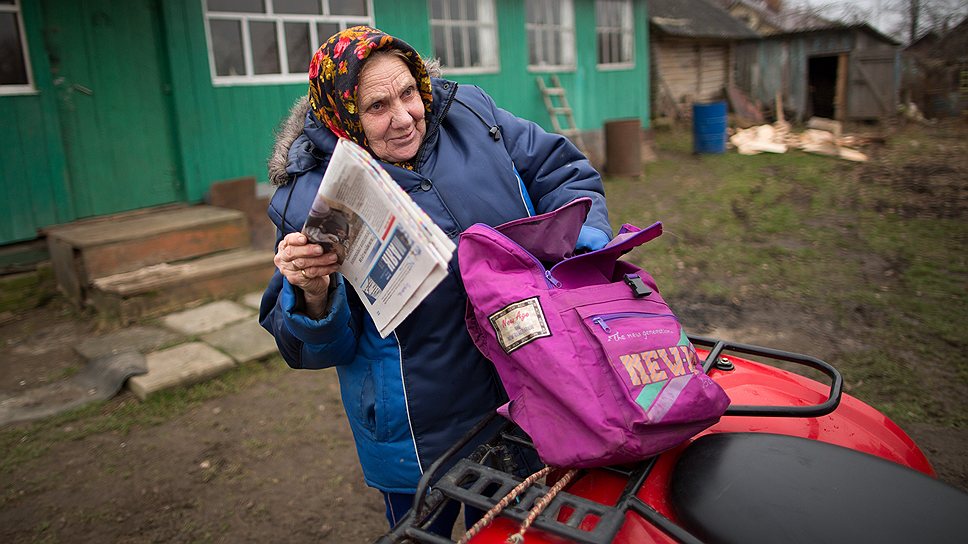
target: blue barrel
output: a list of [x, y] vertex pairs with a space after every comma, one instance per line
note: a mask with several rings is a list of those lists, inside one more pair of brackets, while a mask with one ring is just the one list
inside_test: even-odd
[[693, 123], [694, 153], [722, 153], [726, 150], [727, 109], [725, 100], [707, 103], [697, 103], [693, 105]]

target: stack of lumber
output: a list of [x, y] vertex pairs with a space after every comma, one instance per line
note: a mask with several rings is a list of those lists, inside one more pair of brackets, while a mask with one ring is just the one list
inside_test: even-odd
[[790, 148], [800, 149], [807, 152], [862, 162], [868, 160], [868, 156], [853, 147], [862, 144], [862, 139], [852, 135], [843, 135], [841, 122], [820, 118], [811, 118], [803, 132], [795, 133], [787, 122], [780, 120], [772, 124], [765, 124], [735, 131], [729, 139], [730, 144], [741, 154], [751, 155], [765, 152], [776, 153], [785, 153]]

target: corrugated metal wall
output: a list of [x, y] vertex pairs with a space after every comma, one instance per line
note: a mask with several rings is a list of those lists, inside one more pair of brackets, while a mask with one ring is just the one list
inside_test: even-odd
[[781, 93], [785, 109], [792, 112], [797, 120], [803, 120], [810, 114], [808, 78], [808, 64], [811, 57], [848, 55], [849, 61], [846, 74], [842, 74], [846, 84], [845, 119], [874, 119], [892, 115], [894, 111], [899, 65], [896, 47], [856, 29], [838, 29], [771, 38], [739, 44], [736, 49], [736, 81], [741, 88], [765, 104], [774, 104], [776, 93]]

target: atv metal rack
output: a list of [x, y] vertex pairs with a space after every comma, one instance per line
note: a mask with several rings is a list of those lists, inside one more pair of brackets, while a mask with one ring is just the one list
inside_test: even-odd
[[[501, 457], [507, 454], [506, 446], [511, 444], [534, 451], [533, 446], [511, 422], [498, 418], [496, 412], [486, 417], [430, 466], [419, 483], [413, 507], [395, 527], [377, 540], [378, 544], [409, 542], [436, 544], [452, 544], [453, 540], [431, 533], [426, 529], [437, 519], [445, 503], [453, 500], [485, 512], [523, 480], [499, 468]], [[632, 465], [602, 467], [626, 479], [627, 484], [614, 505], [607, 505], [565, 492], [559, 493], [531, 526], [537, 530], [582, 544], [610, 544], [623, 525], [628, 511], [634, 512], [678, 542], [701, 544], [700, 540], [636, 496], [655, 465], [657, 456]], [[735, 405], [728, 408], [725, 415], [772, 417], [817, 417], [831, 413], [837, 408], [842, 394], [843, 378], [834, 367], [814, 357], [780, 350], [689, 335], [694, 345], [710, 348], [702, 367], [707, 374], [713, 368], [728, 372], [733, 367], [724, 353], [735, 353], [806, 366], [821, 372], [831, 379], [829, 397], [821, 404], [805, 406], [763, 406]], [[530, 487], [500, 515], [522, 523], [537, 500], [548, 492], [549, 486], [537, 483]], [[471, 455], [454, 462], [454, 458], [472, 442], [487, 437]], [[598, 520], [591, 529], [578, 527], [588, 517]], [[443, 467], [451, 467], [441, 476], [437, 477]]]

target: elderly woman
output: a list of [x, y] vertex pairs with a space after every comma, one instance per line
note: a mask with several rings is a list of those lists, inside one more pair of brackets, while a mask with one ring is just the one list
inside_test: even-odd
[[[601, 177], [570, 141], [500, 109], [480, 88], [431, 77], [419, 54], [403, 41], [372, 28], [354, 27], [335, 35], [321, 46], [311, 61], [308, 108], [303, 100], [283, 129], [269, 168], [273, 182], [279, 185], [267, 212], [279, 230], [275, 272], [263, 297], [259, 321], [274, 335], [283, 358], [295, 369], [337, 368], [343, 401], [367, 484], [383, 492], [391, 525], [410, 507], [418, 480], [431, 463], [485, 415], [507, 400], [493, 366], [478, 353], [464, 326], [465, 293], [454, 257], [447, 277], [392, 334], [383, 340], [355, 294], [340, 277], [336, 254], [310, 243], [300, 231], [338, 138], [348, 138], [367, 149], [440, 228], [455, 241], [463, 230], [478, 222], [495, 225], [537, 213], [550, 211], [584, 195], [594, 202], [578, 244], [592, 250], [607, 244], [610, 232]], [[437, 528], [449, 536], [450, 526]]]

